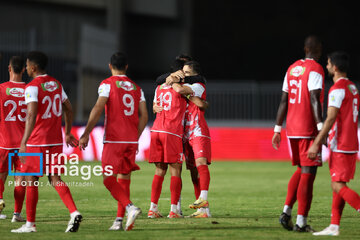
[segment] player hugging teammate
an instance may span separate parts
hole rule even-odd
[[[198,210],[188,217],[210,217],[209,204],[207,200],[210,178],[208,166],[211,162],[211,147],[209,130],[204,115],[204,111],[207,107],[206,97],[205,80],[201,75],[200,65],[189,57],[185,55],[181,55],[176,58],[172,68],[173,73],[160,76],[156,81],[159,85],[156,89],[153,104],[153,110],[157,115],[151,131],[150,157],[149,162],[155,164],[156,168],[152,184],[151,203],[148,215],[149,219],[163,217],[158,208],[158,202],[161,192],[163,180],[169,166],[170,169],[171,179],[170,187],[171,195],[171,204],[169,218],[177,218],[182,217],[180,196],[182,187],[181,176],[182,165],[184,153],[187,167],[190,171],[194,188],[196,201],[188,207]]]

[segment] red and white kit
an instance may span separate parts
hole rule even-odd
[[[206,157],[208,164],[211,164],[211,142],[209,129],[206,121],[204,116],[205,112],[195,105],[193,102],[189,101],[185,117],[185,141],[188,141],[188,144],[185,143],[185,152],[189,153],[189,152],[193,151],[192,155],[186,154],[187,158],[186,160],[187,168],[195,167],[195,159],[202,157]],[[199,83],[193,84],[184,84],[191,88],[193,92],[193,96],[200,97],[202,100],[206,100],[206,91],[205,84]],[[191,147],[191,150],[186,148]]]
[[[184,130],[184,121],[186,106],[187,104],[186,99],[176,92],[169,86],[164,83],[164,84],[158,86],[155,91],[154,102],[163,107],[163,111],[157,113],[151,132],[151,138],[149,162],[180,163],[182,163],[183,157],[182,141]]]
[[[354,176],[356,165],[356,154],[358,151],[359,144],[358,139],[358,122],[359,100],[359,94],[355,84],[346,78],[339,78],[331,88],[329,92],[328,107],[332,107],[339,108],[339,111],[336,120],[329,133],[328,139],[331,152],[329,161],[329,165],[332,181],[340,181],[349,182]]]
[[[112,166],[114,174],[127,174],[133,171],[140,169],[135,162],[135,158],[138,145],[138,139],[139,135],[138,128],[139,118],[138,111],[140,102],[145,101],[144,93],[138,85],[125,75],[119,75],[115,76],[112,76],[102,81],[98,90],[99,97],[107,97],[108,99],[105,108],[105,120],[104,147],[102,157],[103,170],[107,166]]]
[[[27,108],[25,102],[24,93],[26,84],[23,82],[15,82],[10,81],[0,84],[0,172],[8,172],[8,154],[13,152],[20,147],[20,143],[24,132]],[[12,163],[15,169],[19,171],[21,164],[17,155],[12,158]]]
[[[293,156],[293,165],[310,166],[321,166],[322,164],[320,155],[317,160],[311,160],[307,158],[307,151],[318,132],[316,123],[311,113],[312,113],[310,95],[310,91],[321,89],[320,103],[323,104],[324,96],[324,72],[322,67],[315,60],[307,58],[307,59],[298,60],[289,67],[285,76],[282,90],[288,93],[288,105],[286,125],[287,135],[290,140]]]
[[[51,154],[61,154],[62,152],[63,139],[61,130],[62,124],[62,105],[68,98],[60,82],[54,78],[46,74],[42,75],[39,75],[26,85],[25,94],[25,100],[26,104],[33,102],[37,102],[38,106],[35,126],[27,143],[27,153],[43,153],[44,165],[43,163],[44,172],[46,166],[49,166],[48,173],[52,173],[52,166],[63,165],[64,158],[56,158],[52,161],[46,162],[46,155],[48,155],[51,161]],[[25,164],[23,164],[22,172],[39,172],[40,168],[39,162],[39,157],[27,157]]]

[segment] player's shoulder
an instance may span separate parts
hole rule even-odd
[[[324,70],[321,64],[319,63],[313,59],[309,59],[306,61],[306,65],[310,68],[311,71],[316,71],[320,73],[323,73],[324,71]]]

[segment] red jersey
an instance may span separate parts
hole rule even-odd
[[[289,138],[314,138],[318,132],[317,130],[316,123],[313,116],[310,98],[310,91],[314,90],[321,89],[320,101],[322,106],[324,99],[324,71],[320,64],[318,64],[315,60],[306,58],[308,59],[297,61],[289,67],[284,80],[283,87],[283,91],[288,93],[288,107],[286,124],[287,134]]]
[[[18,149],[20,145],[24,132],[27,108],[26,107],[24,95],[26,83],[22,82],[15,82],[9,81],[4,83],[0,84],[0,148],[7,149]]]
[[[193,102],[189,101],[185,117],[186,122],[185,127],[185,137],[188,139],[192,139],[195,137],[205,137],[210,138],[210,134],[209,129],[207,123],[205,119],[205,112],[195,105]],[[202,100],[206,100],[206,91],[205,84],[199,83],[195,83],[191,85],[189,84],[184,84],[187,86],[191,88],[193,92],[193,94],[191,95],[201,98]]]
[[[26,104],[33,102],[38,102],[38,111],[34,128],[26,146],[54,146],[63,144],[62,131],[61,132],[62,122],[62,104],[68,98],[62,86],[58,80],[46,74],[35,77],[30,83],[26,84],[25,97]]]
[[[331,88],[329,92],[328,107],[335,107],[339,109],[336,120],[329,133],[329,137],[330,149],[334,152],[353,153],[357,152],[359,147],[358,138],[358,121],[359,99],[359,94],[355,84],[346,78],[339,78]]]
[[[138,111],[140,102],[145,100],[143,92],[140,87],[125,75],[119,75],[115,76],[112,76],[102,81],[99,87],[98,92],[99,96],[109,98],[105,106],[104,143],[138,143],[138,128],[139,118]]]
[[[156,132],[161,132],[169,134],[175,135],[181,138],[183,137],[184,129],[184,120],[186,107],[187,103],[185,98],[181,95],[173,90],[171,86],[169,86],[164,83],[164,84],[158,86],[155,91],[154,102],[164,108],[163,111],[156,114],[156,118],[152,127],[151,131]]]

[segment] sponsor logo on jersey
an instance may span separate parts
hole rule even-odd
[[[7,88],[6,90],[6,94],[9,95],[16,97],[24,97],[24,92],[25,92],[23,88]]]
[[[355,95],[359,92],[358,91],[355,85],[351,84],[347,86],[349,87],[348,88],[353,95]]]
[[[305,72],[305,67],[299,66],[295,66],[297,67],[292,68],[290,72],[290,75],[296,77],[300,76],[301,75]]]
[[[129,91],[136,90],[136,88],[135,84],[132,83],[128,81],[116,81],[116,86],[119,88],[121,88],[125,90],[125,91]]]
[[[41,86],[44,92],[45,91],[52,92],[59,88],[59,86],[57,82],[55,81],[51,81],[43,83],[42,82]]]

